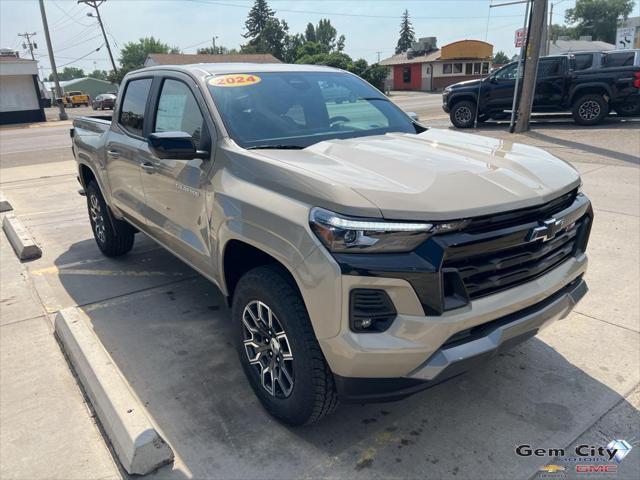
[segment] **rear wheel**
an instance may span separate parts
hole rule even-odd
[[[572,111],[572,115],[575,122],[581,125],[594,125],[600,123],[607,115],[609,111],[608,103],[605,100],[601,94],[587,94],[578,98],[574,103]]]
[[[613,107],[616,112],[619,116],[625,116],[623,117],[632,116],[636,116],[640,115],[640,102],[636,103],[628,103],[617,105]]]
[[[450,119],[453,125],[459,128],[468,128],[473,127],[475,121],[476,105],[472,101],[463,100],[454,104],[450,112]]]
[[[97,244],[102,253],[107,256],[112,257],[124,255],[132,249],[135,238],[135,229],[123,221],[113,218],[95,180],[89,183],[86,190],[86,195],[91,227]]]
[[[310,323],[307,311],[300,295],[286,272],[275,266],[263,266],[250,271],[240,279],[234,293],[232,311],[238,354],[245,374],[254,392],[264,407],[270,414],[288,424],[297,425],[314,423],[337,407],[337,398],[333,377],[321,351]]]

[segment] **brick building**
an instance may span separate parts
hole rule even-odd
[[[458,82],[482,77],[487,75],[491,69],[491,61],[493,54],[493,46],[486,42],[475,40],[463,40],[451,43],[440,48],[436,48],[436,39],[432,37],[426,37],[413,44],[409,51],[382,60],[379,64],[391,67],[387,83],[391,90],[412,90],[433,91],[440,90],[447,86]]]

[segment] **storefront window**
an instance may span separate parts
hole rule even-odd
[[[474,74],[480,74],[481,70],[481,63],[474,63]]]
[[[482,74],[488,74],[489,72],[489,62],[483,62],[482,67]]]
[[[443,74],[451,74],[452,72],[452,64],[450,63],[444,63],[443,66]]]
[[[466,63],[465,66],[465,74],[467,75],[471,75],[473,70],[473,64],[471,63]]]
[[[453,66],[453,73],[456,74],[461,74],[462,72],[462,63],[454,63]]]

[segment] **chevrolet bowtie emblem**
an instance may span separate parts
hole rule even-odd
[[[550,473],[556,473],[560,471],[564,471],[565,467],[557,465],[551,465],[541,466],[538,470],[543,471]]]
[[[562,227],[564,223],[564,219],[558,219],[553,218],[543,221],[541,225],[530,230],[526,240],[530,242],[538,240],[542,240],[544,242],[554,237]]]

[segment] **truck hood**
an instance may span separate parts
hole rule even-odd
[[[454,90],[458,88],[464,88],[471,87],[479,85],[480,82],[481,84],[481,80],[477,79],[472,79],[474,80],[469,80],[460,82],[453,84],[448,87],[452,90]]]
[[[302,150],[259,150],[260,154],[305,170],[316,178],[323,177],[330,183],[339,183],[355,191],[377,206],[383,217],[390,219],[421,220],[448,220],[478,216],[533,206],[547,202],[579,186],[580,178],[576,170],[567,163],[538,148],[503,140],[447,130],[430,129],[420,134],[395,133],[343,140],[332,140],[320,142]]]

